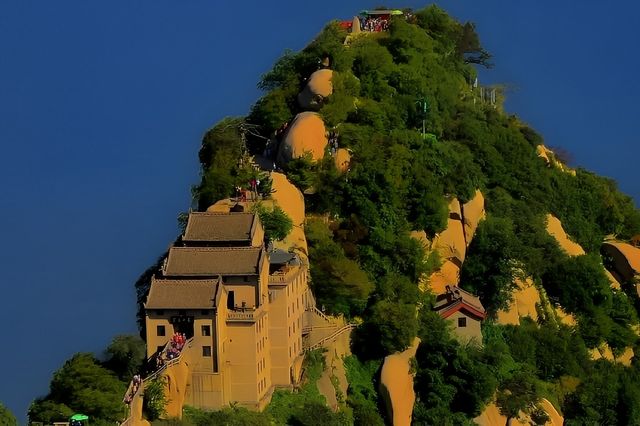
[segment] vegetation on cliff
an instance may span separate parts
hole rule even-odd
[[[374,359],[407,347],[416,334],[423,338],[417,356],[415,420],[426,424],[463,423],[476,416],[494,395],[506,415],[529,412],[536,418],[535,402],[544,396],[558,404],[568,422],[626,423],[635,418],[640,405],[633,397],[638,390],[620,375],[638,375],[636,363],[629,368],[607,364],[607,373],[619,378],[607,403],[591,395],[602,375],[600,365],[606,361],[591,362],[587,349],[605,342],[616,352],[636,345],[637,336],[630,327],[638,322],[633,300],[637,295],[611,291],[603,270],[598,247],[606,234],[627,238],[640,232],[640,216],[631,199],[618,191],[614,182],[581,169],[574,175],[549,166],[535,154],[543,138],[519,119],[502,111],[501,105],[484,101],[472,84],[476,76],[474,64],[488,65],[489,54],[482,48],[472,23],[460,24],[434,5],[414,14],[414,20],[394,19],[388,33],[364,35],[344,44],[346,33],[332,22],[301,53],[286,52],[258,85],[267,92],[254,106],[245,121],[260,131],[262,137],[247,136],[247,149],[260,154],[267,139],[299,111],[295,98],[321,58],[329,58],[333,73],[333,92],[319,109],[328,129],[337,133],[339,147],[351,150],[351,161],[346,175],[338,174],[331,161],[312,162],[301,158],[289,166],[294,182],[308,192],[307,205],[311,214],[328,216],[329,221],[309,220],[306,225],[314,290],[319,304],[330,312],[362,317],[364,324],[355,332],[354,349],[361,360]],[[508,306],[517,276],[529,276],[578,320],[578,327],[558,326],[554,318],[542,316],[539,324],[524,322],[521,327],[486,324],[484,349],[466,347],[451,338],[443,321],[430,311],[431,299],[417,290],[418,278],[434,266],[425,264],[422,247],[408,235],[410,230],[421,230],[431,237],[445,228],[450,197],[467,202],[478,188],[485,194],[488,218],[480,224],[461,271],[461,285],[478,294],[491,315]],[[568,257],[544,228],[544,217],[549,212],[561,220],[567,232],[588,251],[584,256]],[[354,408],[362,400],[352,388],[349,401]],[[423,117],[421,106],[426,98],[429,108]],[[420,134],[424,117],[428,135]],[[613,406],[621,408],[616,414],[609,413]]]

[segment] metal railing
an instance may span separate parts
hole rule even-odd
[[[330,341],[334,340],[339,336],[345,332],[353,330],[358,324],[348,324],[337,330],[333,333],[314,344],[303,350],[306,352],[311,351],[317,349],[321,347],[326,343]]]
[[[183,347],[176,357],[166,362],[156,370],[140,381],[138,388],[133,395],[129,404],[131,404],[134,398],[136,398],[143,388],[145,382],[151,381],[155,379],[167,369],[167,368],[180,362],[184,351],[188,347],[190,348],[193,341],[192,337],[185,342]],[[131,411],[129,410],[128,416],[119,426],[129,426],[133,421],[131,415]],[[157,356],[166,353],[172,341],[168,341],[165,345],[163,349],[159,352]],[[133,381],[132,379],[125,394],[125,400],[130,393],[134,385]]]
[[[260,307],[256,309],[252,308],[247,308],[243,310],[227,310],[227,321],[246,321],[253,322],[257,320],[264,312],[264,308]]]
[[[314,306],[310,307],[305,310],[316,314],[323,318],[323,319],[329,323],[333,323],[332,322],[328,316],[326,315],[316,307]]]

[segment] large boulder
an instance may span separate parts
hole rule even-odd
[[[415,399],[415,394],[413,386],[413,382],[414,376],[411,372],[411,360],[415,356],[420,340],[416,337],[411,346],[403,352],[393,354],[386,357],[381,370],[380,385],[380,392],[389,416],[392,420],[393,426],[411,426],[412,414]]]
[[[328,143],[324,123],[318,114],[311,112],[304,112],[297,115],[289,126],[284,136],[279,148],[277,159],[279,163],[283,164],[293,159],[303,157],[306,153],[310,153],[312,160],[316,161],[322,159],[325,153],[325,149]]]
[[[273,203],[279,206],[292,219],[293,227],[290,233],[284,240],[275,242],[273,246],[288,251],[293,250],[306,259],[308,252],[306,238],[304,232],[305,210],[304,196],[297,187],[290,182],[284,174],[275,172],[271,174],[273,192],[271,196]]]
[[[321,69],[311,74],[304,89],[298,94],[298,102],[301,108],[308,110],[317,110],[322,106],[324,99],[331,95],[333,90],[332,82],[333,72],[331,69]]]
[[[343,148],[339,148],[334,156],[334,163],[337,170],[341,173],[346,173],[349,168],[351,157],[349,151]]]
[[[462,206],[462,213],[464,228],[464,233],[467,247],[469,246],[477,228],[479,222],[485,218],[485,202],[484,197],[480,190],[477,190],[473,198]]]
[[[604,255],[612,258],[614,270],[612,272],[623,281],[628,281],[633,279],[640,274],[640,248],[638,248],[626,243],[614,241],[608,241],[603,243],[601,250]]]
[[[434,294],[446,293],[446,286],[455,286],[459,284],[460,268],[455,263],[449,260],[442,262],[442,266],[429,277],[429,287]],[[425,290],[421,285],[421,290]]]

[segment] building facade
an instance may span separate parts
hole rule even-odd
[[[233,403],[249,408],[261,410],[268,404],[275,386],[292,387],[299,380],[303,355],[302,343],[303,315],[307,301],[312,300],[307,281],[308,267],[297,255],[280,251],[267,252],[264,245],[264,231],[258,217],[251,213],[190,213],[184,234],[170,250],[157,276],[153,278],[145,306],[146,320],[147,355],[151,358],[162,349],[175,333],[184,333],[190,342],[189,373],[184,399],[186,404],[205,409],[217,409]]]
[[[482,340],[481,323],[486,316],[485,310],[478,297],[456,286],[446,286],[445,293],[438,295],[433,309],[437,312],[452,325],[454,334],[458,340],[464,343],[474,343],[482,346]]]

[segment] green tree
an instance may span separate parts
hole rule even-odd
[[[593,254],[587,254],[582,256],[568,257],[558,263],[543,277],[543,283],[549,294],[558,298],[561,305],[571,312],[582,312],[589,311],[597,306],[601,306],[607,309],[611,306],[612,295],[608,280],[605,275],[601,262],[600,256]]]
[[[540,399],[540,389],[535,375],[531,372],[524,369],[514,373],[512,377],[502,382],[498,391],[496,398],[496,403],[499,408],[501,414],[505,416],[509,419],[514,418],[518,418],[520,412],[528,414],[536,410],[536,406]]]
[[[499,309],[507,308],[512,292],[515,287],[514,280],[516,273],[516,263],[512,260],[518,255],[517,238],[514,233],[512,222],[506,219],[496,218],[489,216],[485,221],[481,222],[473,239],[461,271],[461,283],[463,287],[478,295],[489,315],[495,315]]]
[[[30,406],[28,412],[28,417],[30,422],[42,422],[46,424],[50,424],[54,422],[61,422],[68,421],[69,417],[74,414],[74,410],[62,403],[59,403],[49,399],[40,398],[33,401]]]
[[[118,379],[115,374],[100,365],[93,355],[86,353],[78,353],[65,363],[63,367],[54,373],[50,386],[50,393],[46,398],[33,401],[28,415],[35,420],[36,416],[66,418],[69,413],[67,409],[86,414],[93,418],[108,421],[120,420],[122,413],[122,398],[126,390],[126,384]]]
[[[107,347],[106,352],[109,357],[105,364],[105,366],[116,373],[120,379],[126,382],[130,380],[135,374],[139,373],[142,366],[146,358],[146,347],[145,343],[139,336],[131,335],[119,335],[114,337],[110,345]]]
[[[369,321],[372,326],[371,335],[376,335],[380,346],[386,354],[404,350],[411,344],[413,339],[417,334],[418,328],[416,318],[415,305],[409,304],[402,304],[383,300],[376,303],[371,309],[372,310]]]
[[[158,419],[166,414],[166,406],[168,402],[165,392],[165,379],[163,375],[154,379],[149,382],[146,382],[143,393],[143,411],[146,418],[152,421]]]
[[[1,403],[0,404],[0,426],[18,426],[18,424],[17,420],[13,414]]]
[[[269,210],[261,204],[257,204],[254,206],[254,210],[258,215],[259,217],[265,232],[265,239],[268,241],[279,241],[284,239],[291,231],[293,227],[293,223],[290,217],[278,206],[274,206],[272,210]]]

